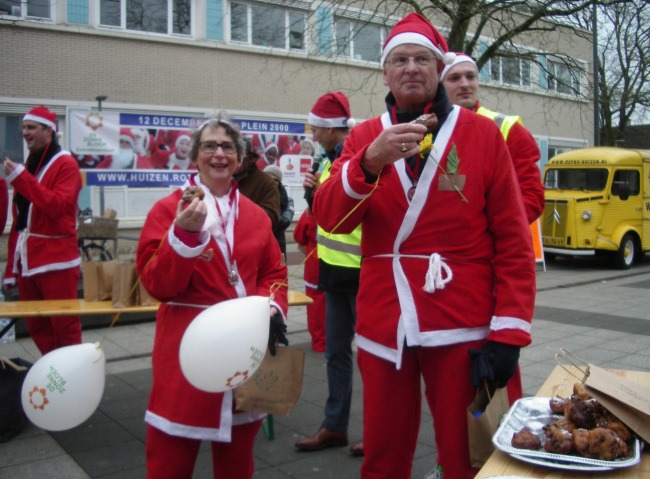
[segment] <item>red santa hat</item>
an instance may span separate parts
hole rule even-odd
[[[434,55],[446,65],[451,64],[454,60],[456,54],[448,51],[448,47],[445,39],[426,18],[419,14],[415,13],[410,13],[397,23],[386,38],[382,52],[381,65],[383,66],[390,52],[396,47],[405,44],[414,44],[423,46],[433,51]]]
[[[445,66],[440,75],[440,80],[443,81],[445,77],[454,66],[461,63],[466,62],[471,63],[476,71],[478,76],[478,68],[474,59],[470,56],[464,53],[457,52],[455,54],[455,58],[452,63]]]
[[[120,132],[119,140],[122,141],[128,142],[131,146],[133,149],[135,142],[135,138],[133,134],[130,129],[126,128],[122,128],[121,127]]]
[[[178,146],[181,140],[186,140],[191,142],[191,133],[188,131],[179,131],[177,137],[175,141],[175,147],[179,147]]]
[[[57,131],[56,118],[56,114],[52,112],[48,109],[41,105],[33,108],[24,116],[23,121],[34,121],[47,126],[53,129],[53,131]]]
[[[326,128],[351,128],[357,123],[351,117],[349,101],[346,95],[339,91],[327,93],[318,98],[308,115],[308,124],[314,126]]]

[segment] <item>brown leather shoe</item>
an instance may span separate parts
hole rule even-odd
[[[359,457],[363,457],[364,455],[363,441],[359,441],[359,442],[353,444],[350,448],[350,453],[354,456]]]
[[[321,427],[314,436],[300,440],[295,443],[296,448],[301,451],[316,451],[331,447],[340,447],[348,445],[347,432],[342,432],[332,431]]]

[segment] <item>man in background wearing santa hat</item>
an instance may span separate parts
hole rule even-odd
[[[542,215],[544,207],[544,186],[541,180],[541,174],[537,164],[540,158],[540,151],[532,135],[524,126],[520,117],[513,115],[508,116],[489,110],[480,104],[479,97],[479,73],[476,63],[469,55],[462,53],[456,53],[456,58],[452,64],[445,66],[441,74],[441,79],[448,94],[450,102],[471,110],[495,121],[501,130],[509,150],[519,182],[529,224],[535,221]]]
[[[516,370],[520,348],[529,344],[535,297],[535,263],[530,232],[514,171],[503,136],[493,121],[450,103],[439,78],[444,63],[453,61],[444,39],[426,18],[412,12],[393,27],[382,49],[383,78],[390,91],[386,98],[387,112],[354,128],[346,139],[342,154],[332,168],[332,177],[317,188],[312,209],[318,224],[328,231],[337,226],[343,234],[362,225],[362,264],[357,306],[356,342],[358,349],[357,359],[363,381],[364,443],[365,457],[361,470],[361,478],[410,479],[421,414],[421,381],[432,416],[438,455],[435,477],[471,479],[477,471],[470,466],[466,410],[486,380],[503,388]],[[434,114],[437,119],[427,126],[412,121],[424,114]]]
[[[80,258],[78,247],[76,218],[78,209],[78,198],[82,185],[80,172],[76,161],[69,152],[62,151],[56,136],[56,115],[42,105],[30,110],[23,118],[23,137],[30,153],[24,165],[15,163],[8,158],[4,157],[4,172],[14,191],[12,212],[13,222],[8,241],[8,256],[4,282],[5,288],[12,289],[17,283],[20,300],[77,299]],[[79,316],[49,318],[25,318],[29,333],[43,355],[59,347],[81,343],[81,325]]]
[[[294,446],[300,451],[316,451],[324,448],[345,446],[349,443],[347,433],[351,406],[354,365],[352,347],[356,317],[356,299],[359,283],[361,228],[345,233],[323,229],[319,225],[317,232],[317,251],[319,259],[319,272],[318,289],[325,292],[326,313],[325,340],[327,365],[328,395],[325,405],[325,416],[319,429],[314,436],[297,441]],[[328,180],[332,166],[338,164],[344,142],[354,121],[351,117],[349,99],[341,92],[337,91],[324,94],[318,98],[308,116],[308,123],[312,129],[314,138],[325,150],[327,159],[321,167],[322,172],[319,178],[310,172],[305,175],[304,184],[308,192]],[[352,455],[363,455],[363,443],[355,443],[351,448]],[[306,193],[306,200],[311,208],[312,197]]]

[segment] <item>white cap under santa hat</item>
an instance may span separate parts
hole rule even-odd
[[[356,124],[355,120],[351,117],[349,101],[346,95],[339,91],[326,93],[317,99],[308,116],[308,124],[314,126],[326,128],[351,128]]]
[[[478,74],[478,68],[474,59],[470,56],[464,53],[457,52],[454,61],[450,64],[446,65],[440,75],[440,80],[443,81],[445,77],[453,67],[461,63],[466,62],[471,63]]]
[[[119,140],[122,141],[128,142],[131,146],[133,149],[135,142],[135,138],[131,130],[127,128],[122,128],[121,127],[120,132]]]
[[[33,108],[24,116],[23,121],[34,121],[47,126],[51,128],[55,131],[57,131],[56,118],[56,114],[52,112],[45,107],[41,105]]]
[[[381,65],[383,66],[389,54],[395,47],[405,44],[414,44],[423,46],[433,51],[434,55],[446,65],[453,63],[455,56],[454,52],[448,52],[448,47],[445,39],[426,18],[419,14],[415,13],[410,13],[397,23],[386,38],[382,52]]]

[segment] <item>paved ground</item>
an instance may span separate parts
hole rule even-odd
[[[650,257],[645,262],[629,271],[612,270],[604,260],[561,260],[547,265],[547,271],[538,271],[538,291],[533,329],[533,344],[522,351],[521,362],[525,395],[533,395],[556,364],[555,355],[561,348],[566,348],[590,362],[612,368],[650,371]],[[0,479],[89,478],[141,478],[145,477],[144,458],[144,415],[150,383],[150,354],[155,324],[150,321],[108,329],[84,330],[84,342],[101,342],[107,358],[106,390],[98,410],[88,421],[73,430],[56,433],[48,433],[32,426],[8,443],[0,444]],[[310,352],[304,306],[291,309],[289,327],[291,344],[307,351],[303,391],[299,403],[289,417],[275,417],[275,439],[269,440],[261,431],[255,446],[256,477],[265,478],[353,479],[358,476],[361,459],[350,457],[347,448],[331,449],[315,453],[297,453],[293,446],[295,441],[316,431],[321,420],[326,388],[324,354]],[[430,416],[424,412],[412,478],[421,479],[433,467],[436,454]],[[0,355],[36,360],[39,356],[30,339],[19,339],[15,344],[0,344]],[[358,373],[355,379],[354,401],[349,435],[352,442],[361,438],[361,406],[362,386]],[[193,478],[211,478],[208,450],[203,449]],[[301,289],[301,267],[291,266],[291,289]]]

